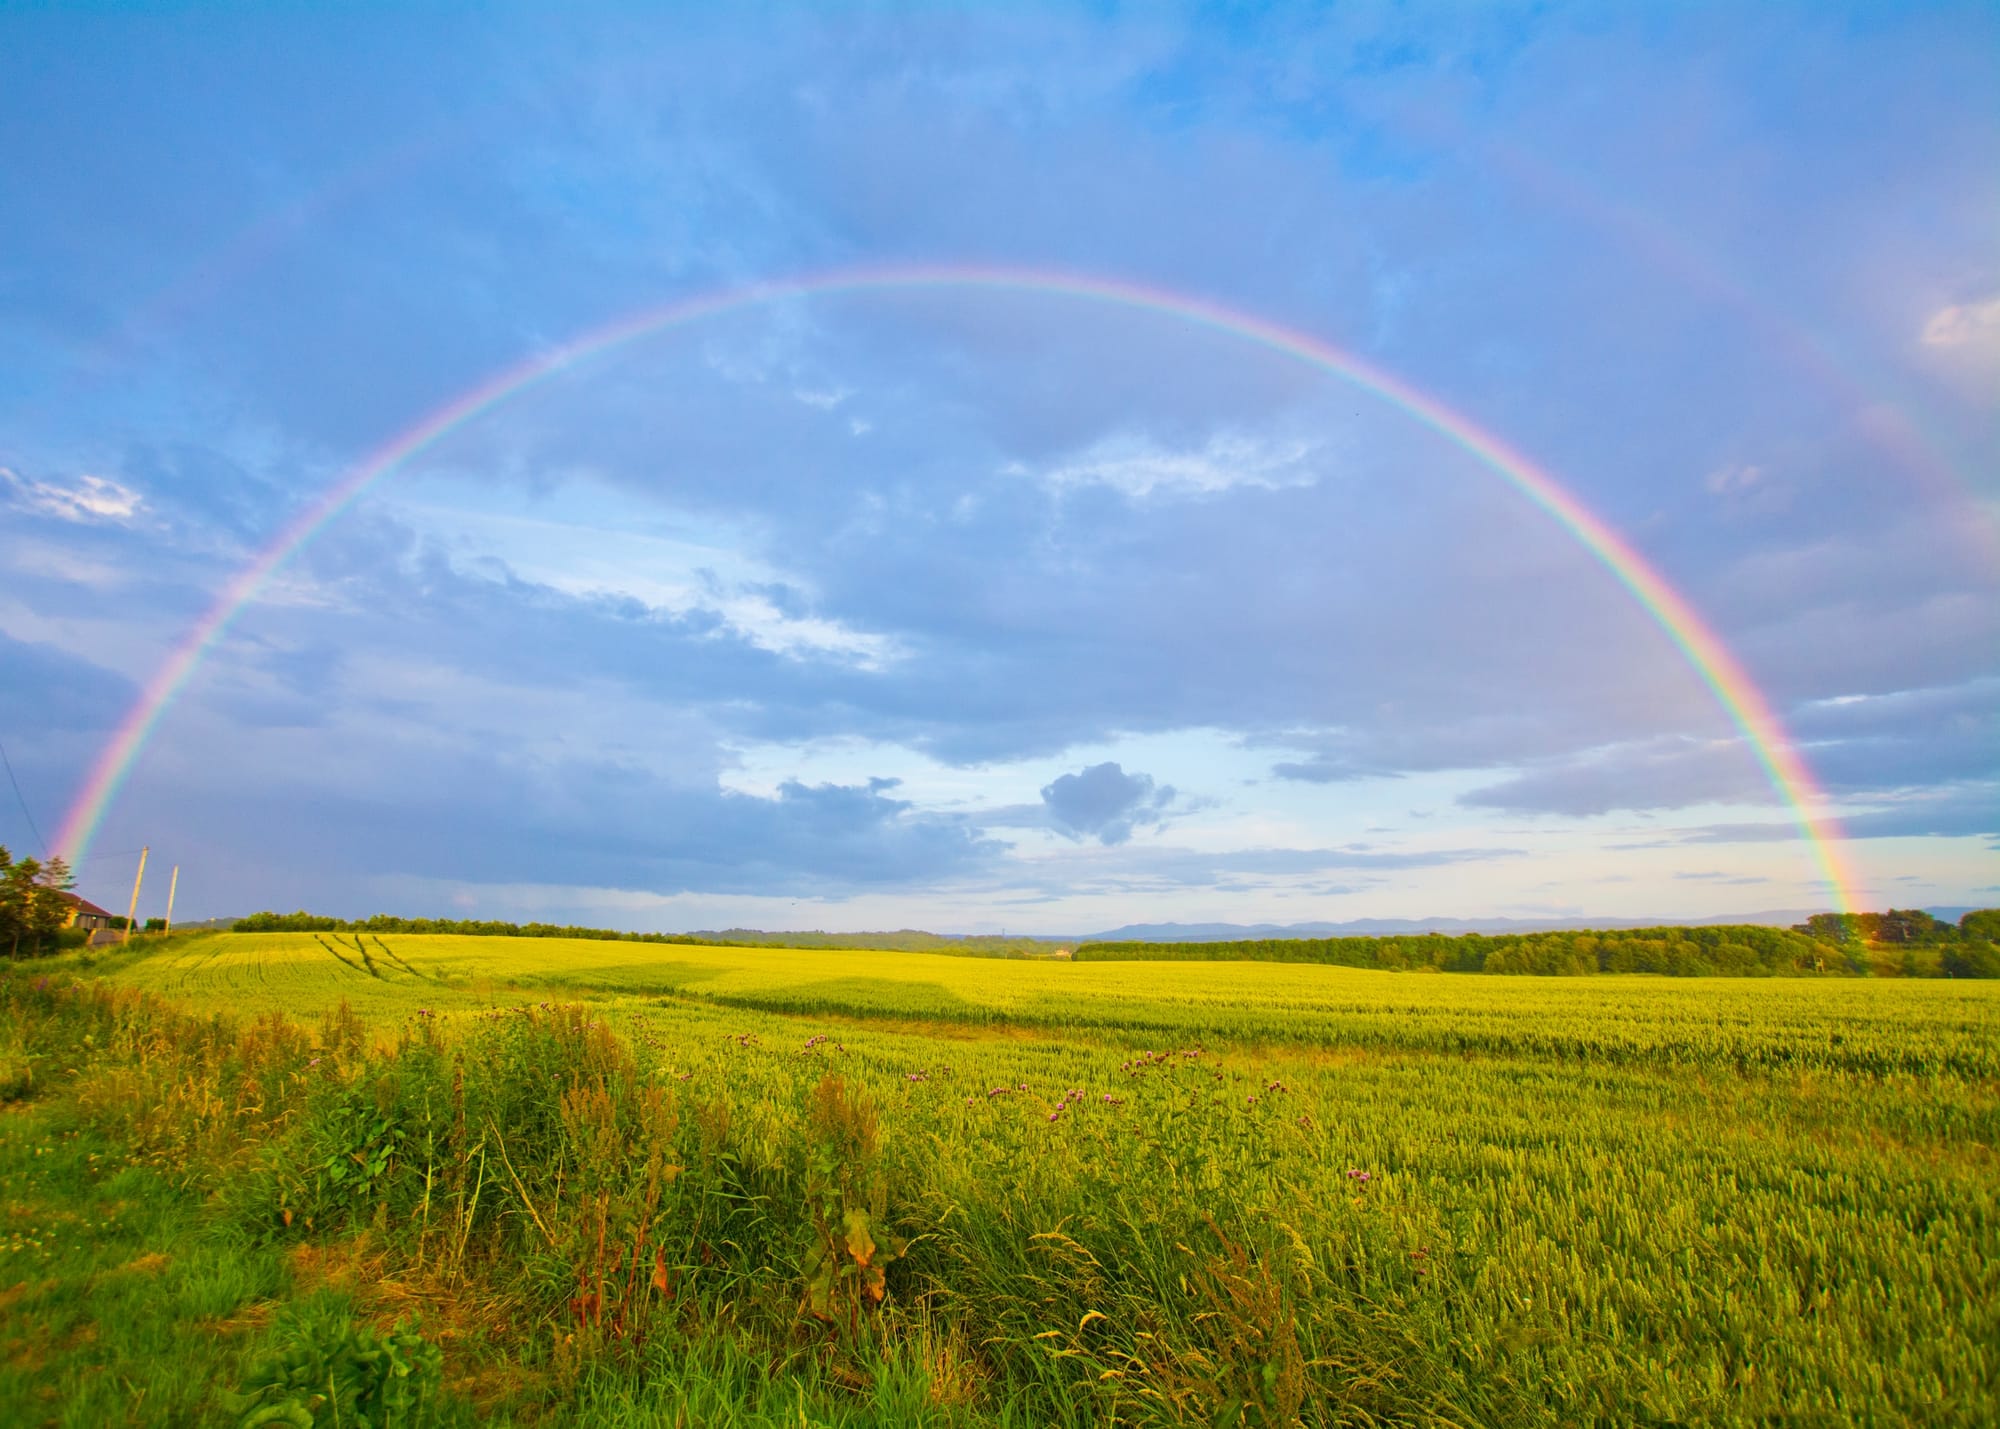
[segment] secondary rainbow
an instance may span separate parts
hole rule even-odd
[[[162,716],[231,624],[281,566],[370,487],[462,425],[544,379],[628,342],[721,313],[781,300],[837,293],[941,288],[1036,293],[1159,313],[1280,352],[1368,391],[1467,451],[1544,511],[1596,558],[1657,623],[1738,728],[1794,821],[1838,910],[1856,907],[1834,826],[1810,772],[1756,684],[1698,613],[1634,548],[1551,475],[1494,434],[1396,376],[1307,333],[1201,298],[1092,275],[990,266],[910,265],[845,269],[734,288],[646,309],[524,360],[460,395],[371,454],[322,493],[241,570],[155,673],[106,746],[65,816],[55,847],[79,863]]]

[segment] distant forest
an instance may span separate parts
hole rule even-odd
[[[1304,962],[1389,970],[1573,976],[1603,973],[1647,973],[1674,976],[1852,976],[2000,978],[2000,909],[1971,912],[1954,926],[1919,910],[1892,910],[1884,914],[1820,914],[1791,929],[1754,925],[1673,926],[1595,931],[1566,930],[1521,934],[1439,934],[1204,942],[1104,942],[1079,944],[1072,956],[1080,961],[1261,961]]]
[[[984,935],[955,937],[914,930],[870,933],[776,932],[742,929],[680,933],[630,932],[568,925],[437,918],[410,918],[380,914],[356,921],[298,911],[287,914],[265,911],[235,920],[230,926],[233,932],[353,932],[583,939],[708,946],[760,946],[806,948],[852,948],[934,952],[1001,958],[1047,956],[1051,948],[1045,939]]]

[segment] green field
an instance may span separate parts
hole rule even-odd
[[[406,1312],[442,1357],[448,1393],[406,1416],[661,1424],[1991,1423],[2000,1420],[2000,984],[1944,981],[1480,977],[1257,963],[1027,963],[924,954],[405,935],[215,934],[146,946],[82,969],[77,992],[7,975],[0,1032],[0,1172],[14,1225],[0,1244],[0,1399],[45,1422],[212,1422],[217,1393],[254,1386],[269,1363]],[[152,1241],[210,1257],[224,1288],[161,1290],[216,1345],[181,1398],[144,1398],[146,1354],[101,1322]]]

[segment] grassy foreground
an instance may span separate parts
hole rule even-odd
[[[1986,1423],[2000,1420],[1999,986],[1948,982],[1489,979],[1255,964],[1019,963],[880,953],[413,936],[221,935],[144,946],[45,982],[46,966],[0,974],[0,1412],[22,1423],[584,1423],[679,1424]]]

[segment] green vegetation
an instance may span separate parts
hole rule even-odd
[[[389,1422],[654,1423],[687,1425],[1989,1422],[2000,1416],[2000,986],[1950,981],[1440,978],[1301,964],[1005,962],[923,955],[327,932],[201,936],[0,973],[0,1193],[11,1220],[0,1246],[0,1399],[28,1422]]]
[[[70,908],[63,895],[73,884],[68,865],[60,858],[43,861],[28,857],[16,860],[8,849],[0,845],[0,947],[12,958],[54,951],[63,944],[60,936]]]
[[[1941,922],[1922,910],[1892,910],[1883,914],[1821,914],[1810,919],[1799,930],[1836,946],[1876,975],[2000,978],[2000,908],[1965,913],[1957,925]]]
[[[1279,961],[1377,969],[1573,976],[1606,973],[1644,973],[1686,977],[1864,975],[1918,977],[2000,977],[2000,909],[1968,913],[1955,928],[1920,911],[1891,910],[1888,914],[1819,915],[1793,930],[1754,925],[1664,926],[1655,928],[1453,936],[1440,934],[1209,942],[1103,942],[1078,945],[1072,956],[1081,961]]]
[[[872,934],[774,933],[743,929],[681,934],[630,932],[538,923],[522,924],[485,920],[414,918],[378,914],[364,920],[346,920],[300,911],[288,915],[265,911],[235,920],[231,927],[235,932],[364,932],[374,934],[451,934],[492,937],[620,941],[683,945],[746,946],[952,952],[964,955],[1005,957],[1046,955],[1050,944],[1037,938],[983,935],[945,936],[914,930]]]
[[[1822,914],[1791,930],[1759,925],[1682,926],[1491,935],[1441,934],[1173,942],[1111,941],[1082,943],[1070,955],[1078,961],[1256,961],[1322,964],[1357,968],[1550,976],[1635,973],[1690,977],[1769,976],[2000,977],[2000,909],[1968,913],[1956,927],[1919,910],[1892,910],[1884,914]],[[814,948],[935,952],[1003,958],[1053,956],[1049,941],[1022,937],[949,937],[911,930],[885,934],[769,933],[742,929],[684,934],[636,933],[565,926],[376,915],[364,921],[300,913],[258,913],[234,922],[233,931],[469,936],[637,942],[691,946]]]

